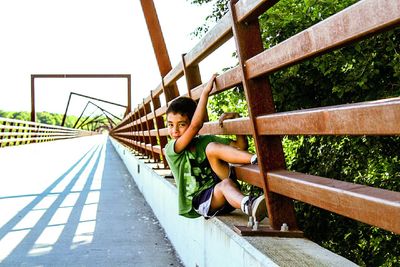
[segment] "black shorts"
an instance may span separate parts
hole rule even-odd
[[[208,219],[219,214],[226,214],[231,212],[236,209],[227,202],[220,208],[216,210],[211,210],[211,202],[214,189],[215,185],[222,180],[212,171],[212,177],[215,183],[214,186],[204,190],[194,197],[192,201],[192,205],[196,212],[201,215],[205,218]],[[230,164],[229,171],[229,179],[233,180],[238,186],[239,189],[241,187],[237,181],[236,175],[232,166]]]

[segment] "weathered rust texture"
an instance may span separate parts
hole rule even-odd
[[[251,135],[252,133],[251,127],[252,128],[249,118],[237,118],[239,119],[234,119],[225,121],[223,122],[223,126],[222,128],[220,127],[218,122],[209,122],[205,123],[199,133],[200,134],[226,135],[234,134],[235,135]]]
[[[146,121],[142,119],[144,112],[144,108],[139,104],[137,109],[138,111],[138,120],[140,121],[139,126],[139,130],[142,138],[141,141],[141,146],[144,150],[144,154],[148,157],[152,156],[146,148],[146,144],[150,143],[149,142],[148,136],[145,135],[146,130]]]
[[[294,230],[298,229],[292,200],[284,196],[271,192],[268,185],[267,173],[272,170],[281,169],[285,168],[285,161],[281,141],[279,136],[260,136],[257,131],[256,118],[261,115],[275,113],[271,87],[266,77],[261,79],[250,79],[246,74],[246,60],[263,51],[263,47],[261,37],[258,21],[257,19],[247,23],[238,23],[234,5],[236,1],[230,1],[230,9],[232,16],[233,33],[235,40],[240,64],[242,71],[242,82],[245,92],[256,149],[259,160],[259,168],[264,182],[263,187],[267,202],[268,214],[272,228],[276,230],[284,223],[288,224],[290,228]]]
[[[172,68],[168,52],[165,43],[161,28],[156,11],[153,0],[140,0],[141,4],[148,30],[152,43],[155,56],[158,64],[160,74],[163,78]]]
[[[257,119],[257,125],[260,135],[400,135],[400,97],[396,98],[336,106],[310,109],[259,116]]]
[[[199,71],[199,66],[196,64],[194,64],[190,66],[186,66],[185,58],[185,54],[183,54],[182,57],[182,64],[188,92],[189,97],[191,97],[191,90],[196,87],[202,84],[200,70]]]
[[[153,119],[149,119],[147,114],[151,114],[151,107],[150,103],[145,103],[145,101],[143,101],[144,110],[145,114],[146,121],[147,133],[149,137],[148,138],[151,148],[151,154],[153,159],[158,162],[160,159],[159,155],[154,152],[153,147],[153,146],[157,144],[157,138],[154,137],[150,135],[150,130],[153,130],[154,128],[154,123]]]
[[[268,174],[270,189],[273,191],[287,196],[348,217],[366,223],[400,234],[400,192],[397,192],[350,183],[337,180],[314,176],[294,172],[282,171],[275,171]]]
[[[246,63],[247,67],[246,74],[249,78],[253,78],[265,74],[271,73],[288,66],[340,47],[344,46],[375,33],[383,30],[387,30],[400,24],[400,1],[382,0],[383,1],[370,0],[365,0],[357,3],[321,22],[295,35],[283,42],[247,60]]]
[[[131,133],[131,136],[129,138],[128,136],[129,142],[129,147],[135,150],[137,150],[137,149],[133,142],[136,141],[136,137],[132,135],[132,134],[135,130],[134,119],[134,113],[132,112],[130,112],[128,116],[130,116],[127,118],[129,118],[126,123],[127,123],[126,126],[128,126],[124,131],[127,133]]]
[[[161,136],[160,133],[160,129],[164,128],[165,126],[164,120],[163,120],[162,116],[157,116],[156,114],[156,110],[160,108],[161,104],[160,100],[160,96],[154,96],[152,91],[151,93],[151,97],[153,106],[153,113],[155,120],[156,130],[156,134],[157,138],[159,141],[159,146],[163,148],[167,143],[167,139],[165,136]],[[160,148],[158,153],[162,155],[162,159],[164,166],[165,167],[169,167],[164,154]]]
[[[327,178],[282,170],[268,172],[269,187],[271,191],[324,209],[351,218],[400,234],[400,220],[400,192],[396,192]],[[234,167],[237,175],[238,179],[262,188],[262,179],[257,166],[247,165]]]
[[[162,32],[153,0],[141,0],[141,4],[152,43],[154,52],[158,65],[160,74],[162,78],[165,77],[172,68],[170,60]],[[172,83],[165,87],[168,94],[179,95],[179,92],[176,83]]]
[[[137,107],[134,111],[134,115],[133,119],[135,127],[136,136],[135,141],[135,146],[137,147],[137,151],[142,154],[144,154],[144,150],[137,144],[140,144],[141,143],[143,138],[141,134],[140,135],[141,131],[140,123],[137,122],[139,114],[138,108]]]
[[[245,21],[249,21],[258,19],[258,17],[271,7],[279,1],[277,0],[248,0],[244,1],[238,1],[236,5],[235,4],[236,15],[238,19],[239,22]]]

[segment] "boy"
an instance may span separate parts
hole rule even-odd
[[[195,218],[203,215],[206,219],[222,213],[227,213],[239,208],[248,215],[253,217],[258,223],[266,216],[266,206],[264,195],[257,198],[243,195],[236,180],[233,169],[229,163],[236,164],[256,164],[258,158],[246,151],[248,144],[245,136],[237,136],[236,141],[232,141],[228,139],[211,135],[197,136],[198,132],[202,128],[206,110],[207,101],[217,75],[213,74],[203,91],[197,105],[191,98],[183,97],[178,98],[171,103],[166,112],[168,132],[172,140],[166,145],[166,158],[170,166],[178,188],[178,194],[179,214],[189,218]],[[238,117],[236,113],[230,113],[220,118],[220,126],[224,119]]]

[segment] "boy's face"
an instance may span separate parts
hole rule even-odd
[[[168,113],[167,116],[167,122],[168,132],[171,138],[176,139],[183,135],[184,132],[186,131],[190,124],[190,121],[187,115],[185,115],[178,113]]]

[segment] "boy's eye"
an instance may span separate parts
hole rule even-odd
[[[185,127],[186,125],[186,123],[181,123],[177,125],[180,127]]]
[[[167,125],[170,129],[171,127],[172,129],[173,125],[172,123],[168,123]]]

